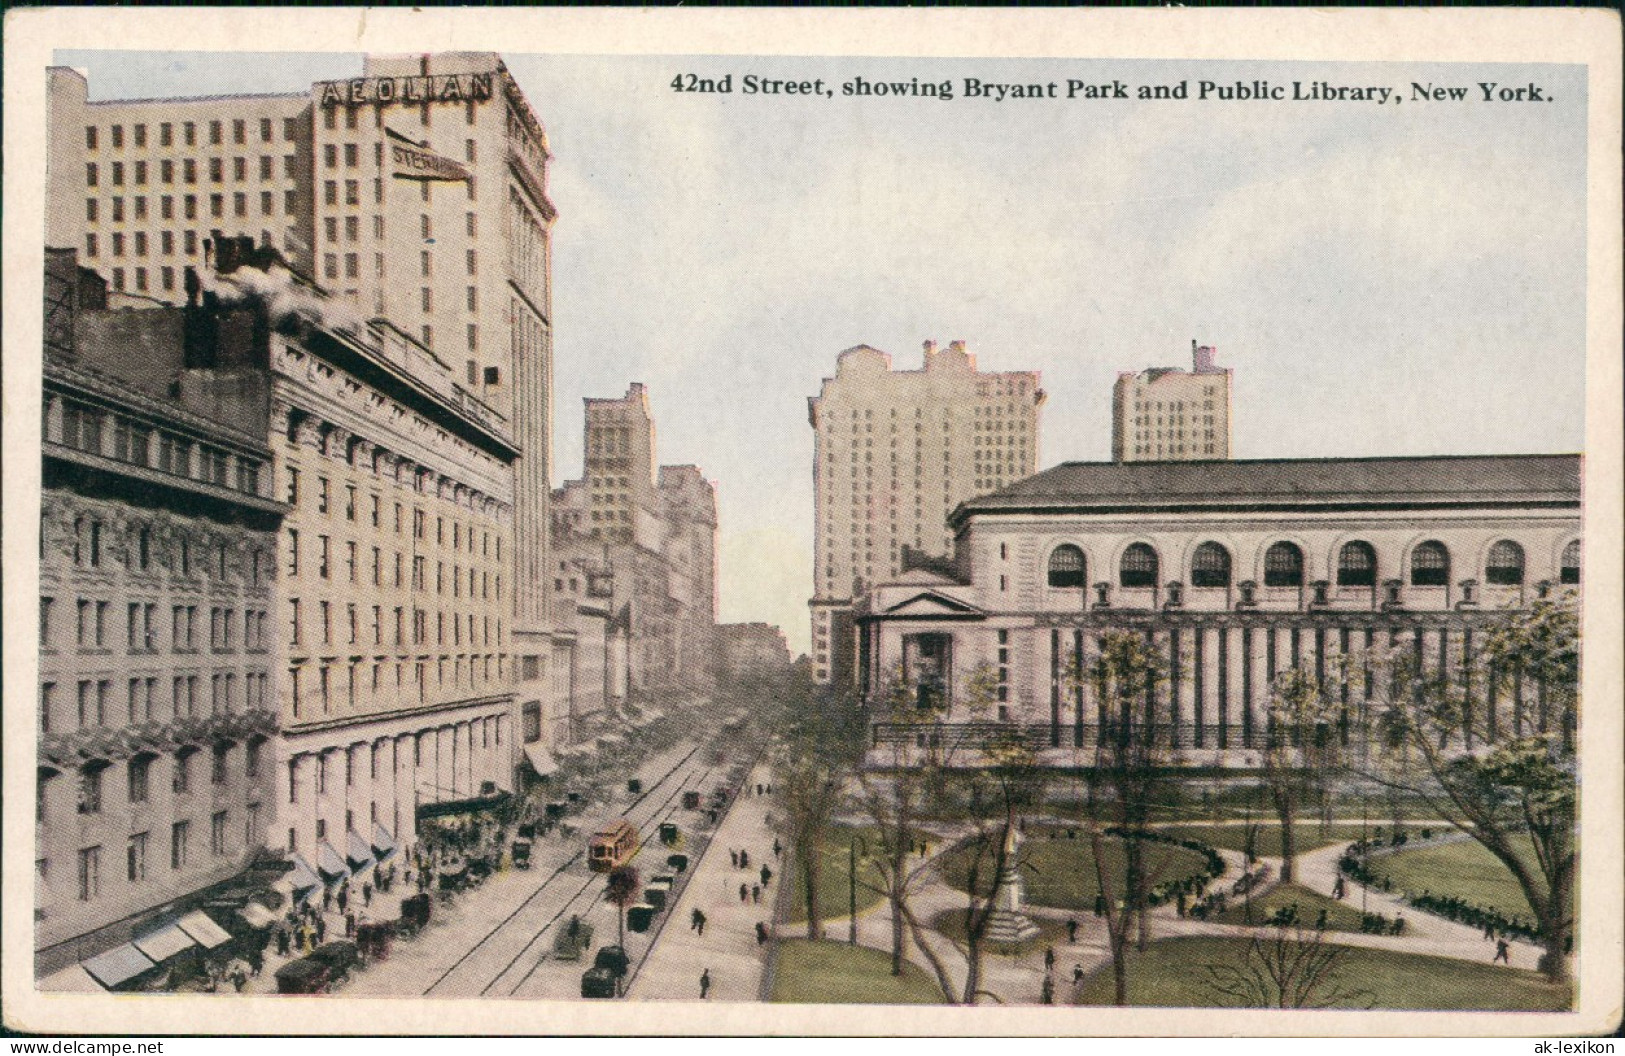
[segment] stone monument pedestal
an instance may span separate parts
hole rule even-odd
[[[1016,828],[1012,826],[1006,840],[1004,866],[1000,872],[994,898],[995,907],[988,923],[984,940],[1004,944],[1015,944],[1030,940],[1040,934],[1040,930],[1024,912],[1024,881],[1019,868],[1019,850],[1021,839]]]

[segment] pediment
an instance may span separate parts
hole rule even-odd
[[[983,615],[982,610],[971,604],[937,591],[922,591],[882,610],[881,615],[888,617],[959,617]]]

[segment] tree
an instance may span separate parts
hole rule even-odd
[[[781,705],[780,735],[770,748],[779,828],[797,862],[806,913],[807,938],[815,940],[823,936],[823,911],[819,898],[819,879],[829,831],[845,794],[845,782],[861,765],[865,742],[865,718],[853,694],[837,691],[815,692],[804,667],[788,673],[775,697]]]
[[[1095,693],[1101,719],[1085,802],[1099,899],[1103,904],[1114,975],[1114,1003],[1127,1005],[1128,944],[1134,923],[1139,923],[1139,945],[1142,952],[1150,941],[1146,900],[1152,878],[1147,871],[1143,840],[1134,837],[1146,828],[1169,738],[1159,721],[1156,690],[1166,677],[1163,657],[1143,634],[1111,630],[1102,637],[1099,654],[1083,674]],[[1125,867],[1121,892],[1107,864],[1103,823],[1114,824],[1123,837]]]
[[[1308,672],[1295,666],[1279,673],[1271,687],[1265,742],[1262,758],[1264,776],[1281,826],[1281,881],[1288,884],[1295,879],[1295,823],[1300,812],[1311,803],[1324,802],[1328,779],[1340,755],[1341,741],[1336,715],[1315,678]]]
[[[1368,733],[1379,752],[1362,770],[1369,778],[1417,797],[1436,815],[1478,842],[1511,872],[1533,911],[1543,955],[1539,966],[1552,982],[1566,982],[1574,917],[1575,841],[1577,763],[1572,732],[1579,712],[1579,623],[1571,600],[1541,599],[1526,610],[1501,613],[1489,624],[1478,662],[1465,674],[1424,669],[1411,654],[1382,661],[1382,704]],[[1514,695],[1513,715],[1501,716],[1479,697],[1479,687],[1501,696]],[[1534,683],[1541,706],[1535,714],[1520,706],[1523,687]]]
[[[1339,968],[1347,948],[1325,943],[1323,931],[1277,927],[1268,935],[1255,935],[1246,942],[1239,964],[1203,964],[1206,986],[1222,1001],[1235,1006],[1292,1009],[1314,1009],[1338,1007],[1373,1007],[1371,992],[1344,986]]]
[[[618,945],[624,946],[624,925],[626,908],[636,902],[640,893],[640,877],[637,869],[630,865],[620,865],[611,870],[607,877],[606,890],[606,899],[618,909]]]

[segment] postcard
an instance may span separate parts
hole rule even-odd
[[[1620,55],[1617,14],[1581,11],[299,11],[12,11],[6,60],[6,653],[4,993],[9,1028],[56,1033],[1574,1035],[1612,1031],[1621,1017]]]

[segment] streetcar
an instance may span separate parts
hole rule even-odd
[[[588,848],[588,867],[592,872],[607,873],[631,860],[639,848],[637,830],[627,821],[622,819],[600,830],[591,837]]]

